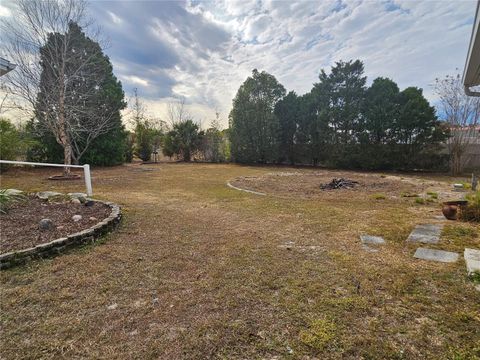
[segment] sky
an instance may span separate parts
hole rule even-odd
[[[105,50],[112,62],[115,74],[122,82],[126,95],[131,96],[136,87],[150,115],[162,119],[167,117],[167,104],[177,97],[184,97],[191,115],[206,128],[218,110],[222,124],[226,128],[233,98],[240,86],[255,68],[272,73],[289,91],[294,89],[299,95],[310,91],[321,69],[329,70],[335,61],[357,59],[364,61],[368,84],[377,76],[388,77],[396,81],[401,89],[410,86],[422,87],[426,96],[433,104],[436,100],[432,87],[436,77],[463,71],[476,7],[476,1],[399,1],[395,0],[359,1],[334,0],[310,1],[272,1],[268,0],[218,1],[197,1],[189,0],[176,2],[156,1],[90,1],[90,14],[101,28],[109,44]],[[0,6],[0,16],[8,16],[8,9]]]

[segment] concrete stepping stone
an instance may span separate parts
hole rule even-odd
[[[364,244],[362,244],[362,247],[365,251],[373,253],[378,252],[379,250],[368,245]]]
[[[443,228],[443,224],[424,224],[420,225],[417,225],[411,233],[407,239],[407,241],[411,242],[415,242],[428,243],[434,244],[438,243]]]
[[[418,248],[415,253],[413,257],[420,259],[434,261],[449,263],[456,262],[459,256],[457,253],[440,250],[431,249],[425,248]]]
[[[365,235],[361,235],[360,238],[362,243],[365,244],[374,245],[385,244],[385,240],[381,237],[377,236]]]
[[[468,275],[471,276],[476,272],[480,273],[480,250],[475,249],[465,248],[464,253],[464,258],[466,263],[467,271]]]

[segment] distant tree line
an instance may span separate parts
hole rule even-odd
[[[252,74],[240,87],[233,101],[233,106],[229,118],[232,161],[243,163],[318,164],[347,168],[384,169],[443,168],[447,163],[447,156],[439,153],[440,145],[448,136],[448,128],[437,119],[434,108],[430,105],[419,88],[409,87],[401,91],[393,80],[379,77],[367,88],[363,62],[359,60],[344,62],[339,60],[328,74],[323,70],[319,73],[319,80],[308,94],[298,95],[292,91],[287,94],[285,88],[270,74],[253,70]]]

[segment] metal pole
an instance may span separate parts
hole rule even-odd
[[[85,186],[86,184],[87,194],[88,196],[92,196],[93,194],[92,186],[91,181],[90,167],[89,164],[84,164],[86,165],[83,165],[84,170]]]

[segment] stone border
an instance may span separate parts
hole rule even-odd
[[[1,270],[24,264],[34,259],[44,258],[57,255],[72,247],[85,244],[93,244],[95,240],[116,229],[121,220],[122,216],[120,208],[117,204],[91,199],[96,202],[104,204],[111,208],[111,212],[109,216],[95,225],[89,228],[62,238],[56,239],[50,242],[37,245],[31,248],[0,254],[0,270]]]
[[[229,182],[227,182],[226,185],[231,188],[236,190],[245,192],[257,195],[265,196],[267,195],[266,193],[258,192],[250,190],[240,188],[233,185]]]

